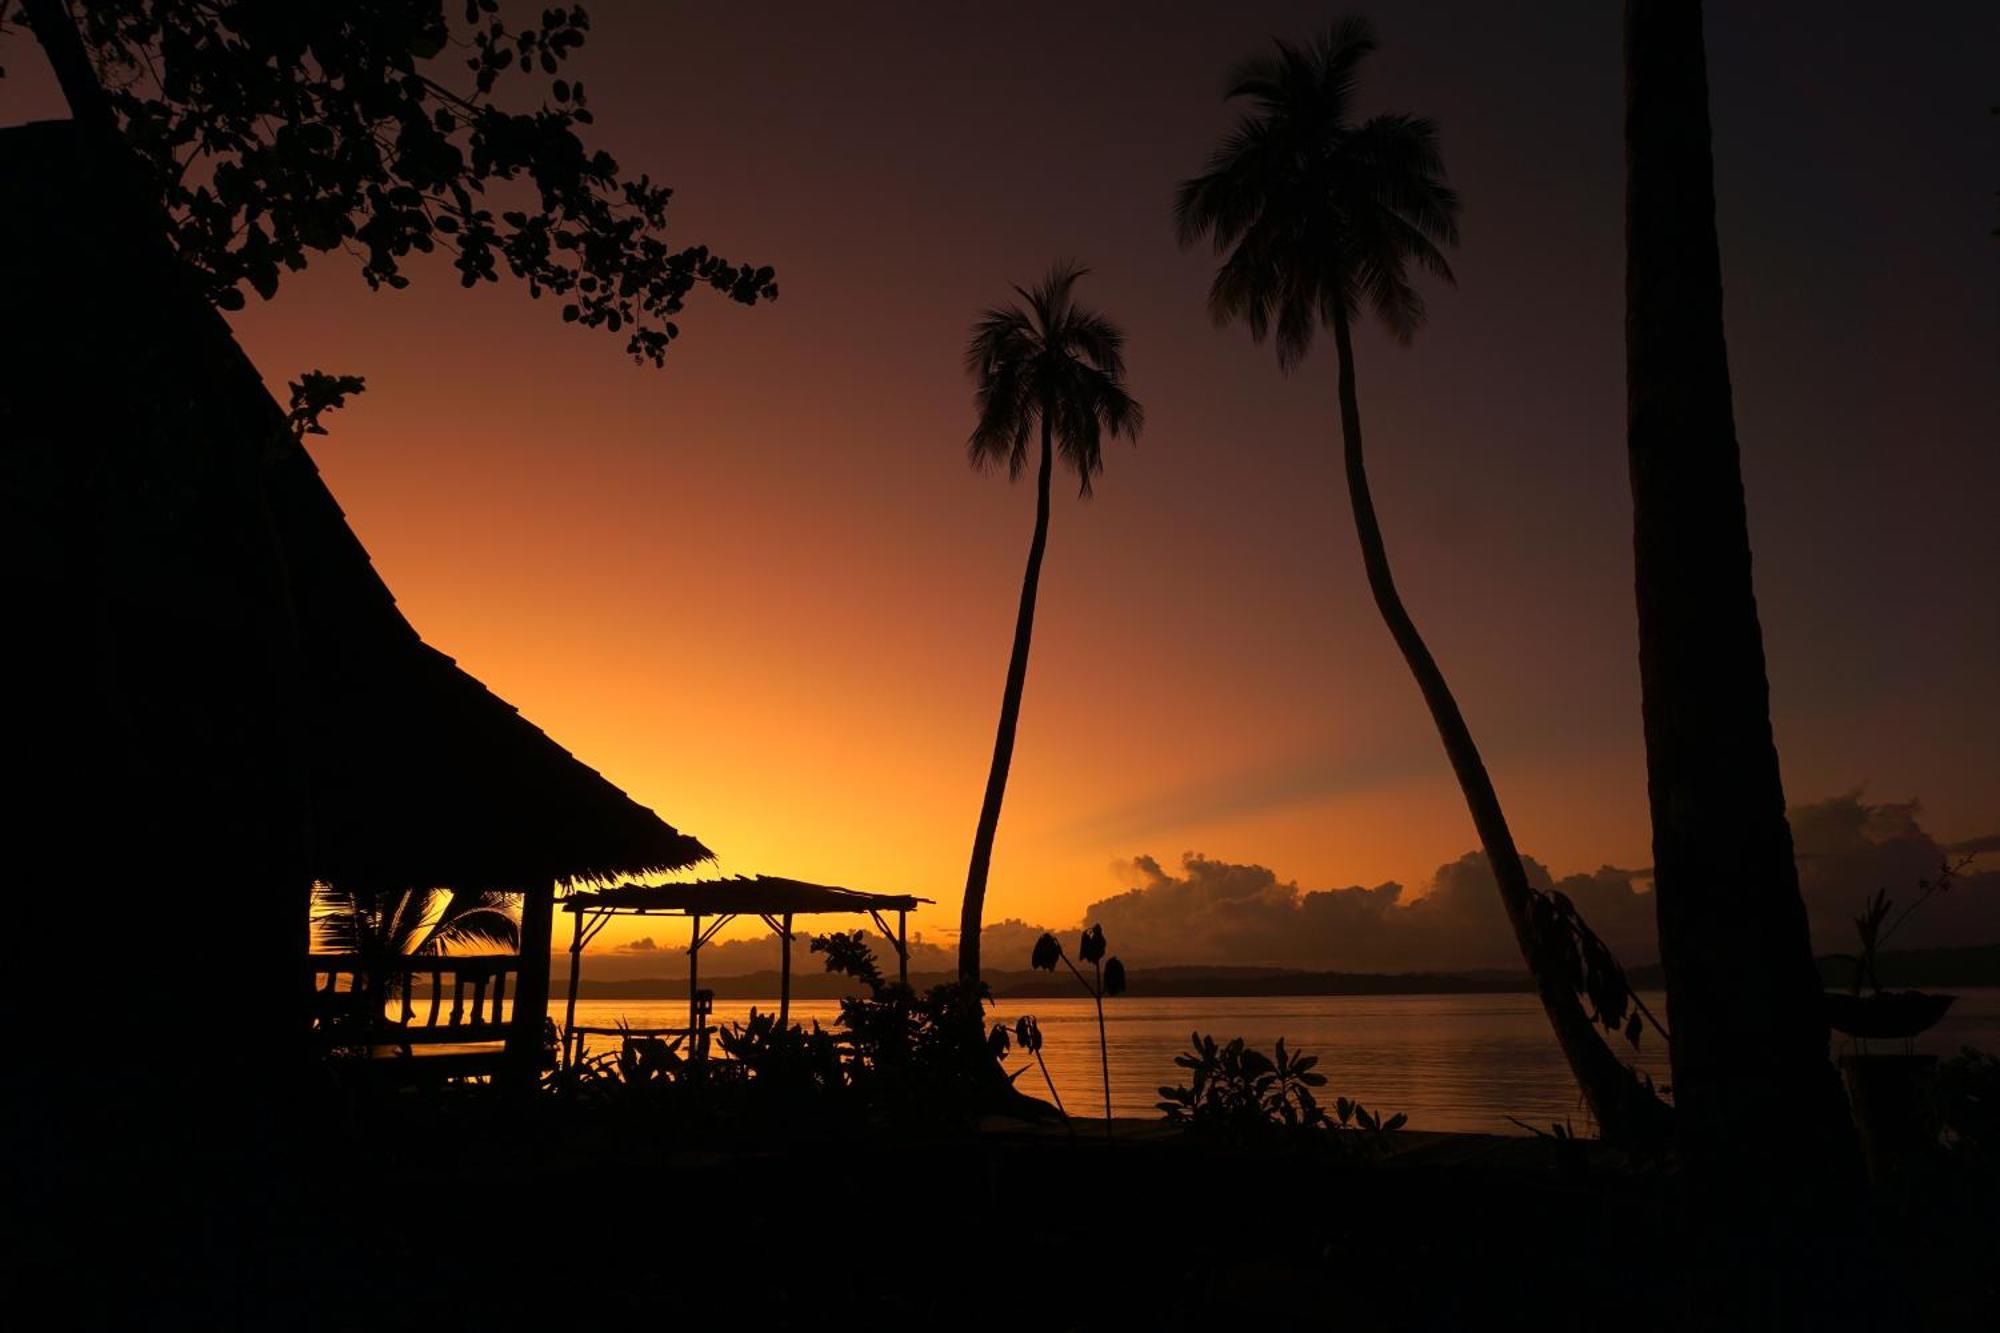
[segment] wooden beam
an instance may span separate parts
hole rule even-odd
[[[581,912],[573,916],[573,939],[570,948],[570,964],[565,1015],[563,1046],[565,1067],[573,1066],[580,1055],[580,1049],[573,1049],[576,1023],[576,1004],[578,996],[582,948],[585,941],[585,917]]]
[[[702,917],[698,912],[691,915],[691,942],[688,949],[689,965],[689,997],[690,1027],[698,1027],[699,1019],[696,1006],[696,996],[698,989],[698,956],[702,941],[701,929]]]
[[[785,913],[780,933],[781,945],[781,988],[779,1022],[781,1028],[788,1025],[791,985],[792,941],[793,914]]]
[[[507,1082],[520,1090],[533,1089],[539,1078],[543,1033],[546,1026],[555,892],[553,878],[528,886],[522,896],[520,931],[520,972],[507,1048],[508,1060]]]

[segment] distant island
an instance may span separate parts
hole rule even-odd
[[[1129,971],[1129,994],[1142,996],[1219,997],[1513,993],[1532,991],[1534,981],[1524,970],[1499,969],[1395,973],[1363,973],[1246,966],[1169,966]],[[1888,952],[1879,959],[1878,970],[1884,987],[2000,987],[2000,944]],[[685,976],[596,981],[586,976],[579,984],[580,999],[670,1000],[686,997]],[[1072,978],[1031,971],[988,971],[985,975],[995,999],[1069,997],[1077,994]],[[779,973],[768,971],[702,978],[719,1000],[772,999],[779,993]],[[792,995],[799,999],[832,999],[859,992],[849,978],[800,969],[792,977]],[[1852,975],[1848,962],[1829,955],[1818,960],[1822,976],[1829,989],[1845,989]],[[1631,968],[1630,979],[1640,989],[1660,989],[1661,975],[1657,963]],[[910,982],[920,990],[953,980],[951,973],[912,973]],[[560,996],[567,981],[559,976],[553,986]]]

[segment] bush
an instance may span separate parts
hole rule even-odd
[[[1939,1066],[1939,1086],[1941,1109],[1948,1143],[1953,1150],[1977,1161],[2000,1166],[2000,1057],[1968,1046]]]
[[[984,988],[972,993],[957,985],[938,986],[921,996],[905,985],[885,981],[860,931],[814,939],[812,951],[825,954],[828,970],[858,978],[870,994],[843,999],[838,1031],[780,1023],[774,1015],[753,1010],[746,1022],[719,1027],[714,1037],[723,1059],[684,1049],[682,1039],[626,1036],[619,1048],[550,1074],[548,1087],[573,1099],[626,1110],[699,1141],[743,1133],[850,1132],[888,1125],[903,1129],[957,1128],[969,1123],[1005,1078],[983,1041]]]
[[[1167,1118],[1194,1132],[1240,1143],[1278,1139],[1316,1141],[1323,1131],[1358,1131],[1372,1135],[1389,1134],[1407,1124],[1406,1114],[1382,1117],[1347,1097],[1338,1097],[1329,1109],[1312,1090],[1326,1086],[1326,1076],[1315,1071],[1318,1056],[1288,1052],[1282,1037],[1277,1043],[1274,1058],[1247,1046],[1241,1037],[1219,1046],[1214,1037],[1191,1033],[1192,1050],[1174,1061],[1192,1074],[1190,1085],[1160,1087],[1159,1107]]]

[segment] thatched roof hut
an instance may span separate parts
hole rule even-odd
[[[155,226],[69,121],[0,130],[0,316],[9,338],[0,365],[0,551],[17,638],[13,698],[29,702],[13,758],[36,782],[23,816],[42,821],[25,861],[41,873],[106,866],[144,876],[150,893],[187,886],[224,900],[275,892],[303,935],[305,876],[349,883],[507,889],[679,869],[711,855],[573,756],[419,636],[400,611],[274,400],[218,315],[187,287]]]

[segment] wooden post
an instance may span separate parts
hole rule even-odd
[[[902,985],[907,988],[908,980],[907,909],[898,911],[898,931],[897,944],[900,967],[899,978]]]
[[[781,948],[781,989],[779,1018],[780,1028],[788,1024],[791,985],[792,941],[793,914],[787,913],[782,916]]]
[[[543,1033],[546,1026],[555,886],[552,878],[526,888],[522,897],[520,928],[520,980],[506,1046],[508,1081],[519,1089],[531,1089],[538,1079]]]
[[[563,1046],[566,1066],[573,1066],[581,1053],[574,1036],[576,1003],[578,994],[580,966],[585,928],[584,912],[574,912],[573,940],[570,949],[570,967],[567,991]]]
[[[698,953],[701,942],[701,914],[695,913],[691,915],[692,924],[689,954],[689,1027],[691,1032],[700,1026],[697,1001],[698,981]]]

